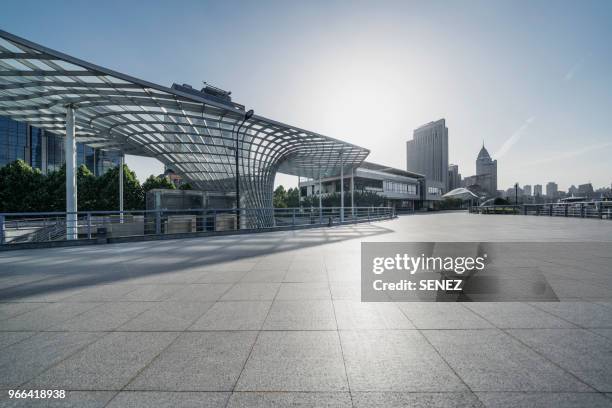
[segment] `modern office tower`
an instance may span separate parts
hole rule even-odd
[[[578,195],[585,198],[590,199],[592,198],[594,194],[594,190],[592,184],[590,183],[585,183],[587,184],[582,184],[578,186]]]
[[[533,195],[537,197],[543,196],[542,195],[542,185],[538,184],[536,184],[535,186],[534,184]]]
[[[462,178],[460,172],[459,174],[459,169],[458,165],[454,164],[450,164],[448,168],[448,185],[447,190],[450,191],[457,188],[461,187]]]
[[[578,189],[575,185],[571,185],[568,189],[568,195],[571,196],[577,196],[578,194]]]
[[[526,196],[531,196],[532,194],[532,186],[530,185],[525,185],[523,188],[523,195]]]
[[[444,194],[448,186],[448,129],[445,124],[445,118],[440,120],[426,124],[414,130],[413,136],[412,140],[407,141],[407,171],[425,175],[427,186],[426,194],[427,200],[432,200],[441,199],[441,195]]]
[[[0,167],[19,159],[23,160],[32,167],[38,169],[44,174],[59,170],[64,163],[64,138],[58,134],[17,121],[8,117],[0,116]],[[78,141],[76,145],[77,166],[84,164],[94,175],[102,175],[109,169],[119,164],[121,153],[116,150],[105,150],[94,148]]]
[[[557,183],[553,182],[549,182],[546,186],[546,196],[549,198],[553,198],[557,197],[558,193],[558,187]]]
[[[497,188],[497,160],[493,160],[489,154],[483,143],[483,145],[480,151],[476,160],[476,176],[483,176],[488,175],[488,178],[484,179],[484,183],[481,185],[485,191],[486,191],[492,196],[496,194]]]

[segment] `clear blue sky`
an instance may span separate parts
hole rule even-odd
[[[483,140],[492,155],[498,157],[499,188],[507,188],[517,180],[521,185],[557,181],[563,190],[572,185],[591,181],[596,187],[612,183],[612,136],[609,120],[612,115],[612,1],[400,1],[396,2],[370,1],[247,1],[52,1],[2,0],[0,28],[88,61],[167,86],[175,81],[199,85],[202,79],[232,91],[234,99],[264,116],[359,144],[372,150],[369,160],[405,169],[405,141],[411,138],[413,128],[445,116],[449,129],[449,156],[464,176],[475,173],[474,162]],[[128,159],[141,178],[162,168],[149,161]],[[294,182],[291,178],[280,176],[280,182]]]

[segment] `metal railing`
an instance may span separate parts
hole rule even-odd
[[[265,208],[243,209],[204,209],[170,210],[114,211],[81,211],[74,213],[58,212],[0,213],[0,245],[40,242],[65,241],[69,237],[80,239],[96,239],[106,242],[107,238],[196,233],[211,233],[242,230],[262,230],[330,226],[341,224],[382,220],[397,216],[392,207],[327,207],[315,208]],[[345,218],[342,222],[342,211]]]
[[[612,220],[612,201],[599,201],[597,202],[550,203],[544,204],[499,205],[483,206],[472,207],[469,212],[481,214],[511,214],[524,215],[547,216],[574,217],[604,219]]]

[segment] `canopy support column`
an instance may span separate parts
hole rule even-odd
[[[343,161],[343,152],[340,152],[340,163],[341,167],[340,178],[341,196],[340,213],[340,221],[344,223],[344,175],[343,166],[344,168]]]
[[[350,186],[351,192],[351,217],[353,218],[355,217],[354,198],[354,168],[351,168],[351,182]]]
[[[124,223],[124,213],[123,215],[124,207],[124,155],[122,154],[120,158],[119,171],[119,203],[120,219],[120,223]]]
[[[75,110],[73,106],[69,104],[66,111],[66,126],[65,149],[66,175],[66,240],[76,240],[78,236],[77,196],[76,169],[76,150],[75,127]]]

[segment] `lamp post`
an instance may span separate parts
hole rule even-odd
[[[252,109],[245,113],[244,117],[236,132],[236,136],[235,141],[236,142],[235,149],[235,168],[236,178],[235,182],[236,192],[236,202],[237,222],[236,229],[240,229],[240,194],[239,175],[239,138],[240,130],[244,123],[253,116],[254,112]]]

